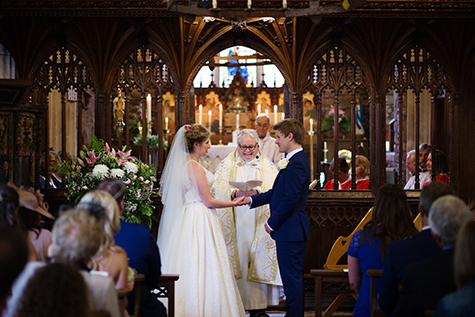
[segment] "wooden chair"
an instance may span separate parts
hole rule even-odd
[[[168,298],[168,317],[174,317],[175,303],[175,281],[179,280],[179,275],[175,274],[162,274],[160,282],[154,296],[161,298]]]
[[[102,310],[104,311],[94,311],[90,313],[90,317],[110,317],[110,312],[108,311]]]
[[[117,293],[119,306],[119,311],[122,317],[123,317],[127,306],[127,297],[129,293],[127,289],[116,289]]]
[[[419,232],[422,230],[422,226],[420,213],[418,213],[416,217],[415,216],[413,223],[414,221],[414,225]]]
[[[340,236],[333,245],[327,257],[326,263],[324,264],[323,269],[315,269],[311,270],[311,274],[314,278],[315,282],[315,317],[328,317],[332,315],[348,296],[352,296],[356,299],[357,295],[349,286],[348,275],[347,271],[348,267],[346,264],[338,264],[341,258],[347,253],[349,244],[354,233],[363,228],[366,223],[371,219],[373,207],[366,214],[357,226],[349,236],[345,237]],[[343,285],[343,286],[332,292],[339,293],[335,299],[322,314],[322,303],[323,283],[333,283]]]
[[[130,317],[140,317],[140,310],[141,290],[141,283],[145,281],[145,276],[142,274],[137,274],[135,278],[134,287],[134,311],[133,315],[130,315]]]
[[[376,281],[382,277],[383,270],[375,269],[370,269],[366,271],[370,277],[370,317],[383,317],[385,316],[378,304],[376,289]]]

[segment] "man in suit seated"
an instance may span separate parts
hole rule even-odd
[[[462,226],[470,221],[470,212],[468,206],[460,199],[453,195],[447,195],[437,199],[433,204],[430,210],[429,217],[429,223],[432,234],[443,250],[441,253],[433,258],[409,265],[404,271],[402,286],[399,293],[399,298],[392,316],[425,316],[424,310],[435,310],[437,304],[442,297],[447,294],[456,290],[454,279],[454,246],[456,237],[459,230]]]
[[[441,182],[434,182],[424,187],[420,196],[420,202],[418,208],[423,228],[419,234],[411,238],[395,241],[389,244],[383,270],[383,275],[380,284],[379,304],[381,308],[386,316],[391,316],[398,299],[398,292],[403,276],[404,268],[410,264],[431,258],[437,255],[442,251],[431,234],[428,218],[431,205],[437,199],[445,195],[455,195],[455,190],[446,184]]]
[[[161,277],[161,264],[159,251],[156,242],[147,226],[139,224],[128,223],[121,220],[121,227],[120,231],[115,237],[115,243],[126,251],[129,261],[129,267],[134,268],[140,274],[145,275],[145,280],[141,285],[140,312],[140,317],[163,317],[167,315],[166,309],[162,303],[151,293],[151,290],[157,288]],[[124,207],[125,185],[123,182],[117,179],[111,178],[103,181],[99,184],[97,189],[109,192],[117,201],[120,211],[122,217]],[[128,304],[127,309],[130,314],[133,314],[134,302],[134,292],[130,292],[128,298]]]

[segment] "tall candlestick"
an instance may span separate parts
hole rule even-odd
[[[283,0],[283,8],[286,9],[287,7],[287,0]]]
[[[310,123],[310,131],[313,131],[313,119],[311,118],[309,119]]]
[[[219,126],[221,129],[222,125],[222,119],[223,121],[222,116],[222,109],[223,111],[222,106],[222,104],[219,104]]]
[[[146,98],[147,108],[147,131],[150,135],[151,133],[151,96],[149,93]]]
[[[236,130],[239,131],[239,113],[236,113]]]
[[[167,117],[165,117],[165,130],[168,130],[168,124],[169,118]]]
[[[277,105],[274,105],[274,124],[278,123],[277,122],[277,109],[278,109]]]
[[[282,112],[282,120],[286,119],[285,118],[285,112]]]
[[[313,144],[313,136],[312,129],[313,121],[314,120],[310,119],[311,124],[310,141],[310,180],[313,181],[314,173],[314,161]]]
[[[265,113],[268,117],[269,113],[268,109],[265,109]]]
[[[217,8],[217,0],[213,0],[212,3],[213,8]]]
[[[199,108],[199,124],[202,124],[202,115],[203,107],[200,103]]]
[[[251,10],[252,0],[247,0],[247,4],[249,10],[250,8]]]
[[[212,110],[209,110],[208,113],[208,125],[210,132],[211,130],[211,126],[212,114]]]
[[[257,114],[259,115],[261,112],[261,106],[262,105],[258,104],[257,109]]]

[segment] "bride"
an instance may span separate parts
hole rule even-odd
[[[161,218],[158,236],[158,244],[162,258],[162,272],[169,274],[179,274],[179,279],[176,284],[175,315],[179,317],[202,316],[245,316],[243,305],[230,265],[224,238],[219,219],[214,212],[214,208],[223,208],[242,204],[242,198],[231,202],[218,200],[213,198],[210,191],[214,178],[213,174],[202,167],[198,162],[200,157],[206,156],[210,145],[209,139],[210,133],[202,124],[194,124],[181,127],[175,137],[160,182],[160,191],[164,208]]]

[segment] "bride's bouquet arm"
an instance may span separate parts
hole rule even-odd
[[[237,199],[233,201],[224,201],[213,198],[210,191],[207,181],[205,173],[202,167],[196,162],[192,162],[192,174],[194,178],[194,184],[196,187],[199,195],[206,207],[211,209],[231,207],[238,206],[241,199]]]

